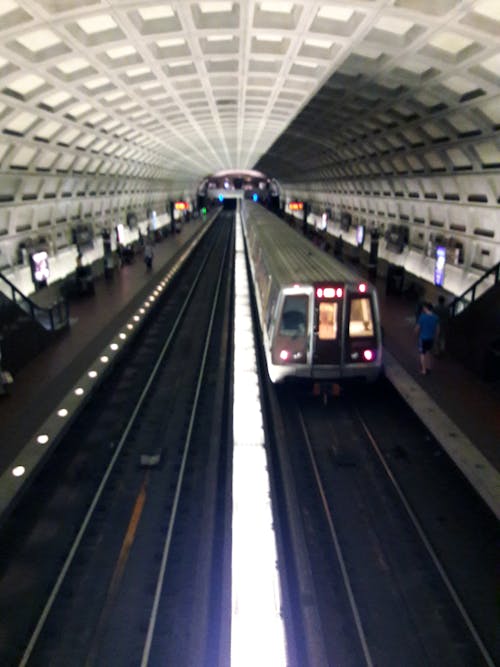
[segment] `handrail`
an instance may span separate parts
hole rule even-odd
[[[66,299],[61,300],[52,306],[47,308],[38,305],[28,297],[21,292],[7,277],[0,273],[0,280],[8,286],[11,292],[11,298],[12,302],[19,305],[24,311],[30,315],[31,319],[36,321],[45,328],[53,331],[58,330],[68,325],[69,321],[69,312],[68,303]]]
[[[449,308],[451,316],[457,315],[464,310],[466,306],[475,301],[476,297],[476,290],[479,285],[492,275],[494,275],[494,286],[500,281],[500,262],[491,268],[469,287],[467,290],[457,297],[450,303]],[[470,294],[470,298],[466,295]]]

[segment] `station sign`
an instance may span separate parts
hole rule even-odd
[[[442,246],[436,246],[436,255],[434,271],[434,284],[437,286],[442,286],[444,281],[444,277],[446,260],[446,248]]]
[[[32,278],[35,286],[39,286],[46,285],[50,274],[49,268],[48,253],[45,251],[34,252],[30,257],[31,263]]]

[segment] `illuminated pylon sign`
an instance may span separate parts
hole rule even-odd
[[[292,201],[294,202],[290,202],[289,207],[290,211],[299,211],[303,210],[304,206],[304,205],[302,201]]]
[[[175,210],[179,210],[182,211],[187,210],[189,209],[189,205],[188,202],[182,201],[179,201],[175,202]]]

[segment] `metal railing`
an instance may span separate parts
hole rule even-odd
[[[474,283],[462,294],[457,297],[450,303],[449,308],[451,316],[457,315],[464,311],[466,308],[484,293],[487,290],[483,288],[479,294],[479,287],[485,287],[485,282],[490,280],[491,284],[488,285],[487,289],[491,288],[499,282],[500,278],[500,262],[490,269]]]
[[[33,320],[39,323],[45,329],[49,331],[56,331],[66,327],[69,323],[69,308],[67,300],[61,299],[49,307],[41,307],[28,297],[23,294],[10,280],[0,273],[0,290],[11,302],[19,307]]]

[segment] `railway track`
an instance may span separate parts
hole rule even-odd
[[[161,664],[189,665],[221,663],[224,649],[220,641],[224,589],[225,533],[227,510],[229,428],[228,400],[231,358],[230,347],[233,226],[231,217],[215,224],[169,293],[162,295],[140,335],[69,430],[54,456],[2,530],[0,597],[0,664],[5,665],[138,665]]]
[[[302,628],[309,654],[312,646],[321,645],[320,661],[303,661],[303,665],[413,665],[420,667],[424,665],[496,665],[499,659],[495,625],[494,575],[498,530],[495,522],[444,455],[384,380],[376,389],[347,390],[343,396],[325,405],[319,400],[306,397],[293,388],[269,388],[269,424],[274,432],[272,456],[275,475],[279,480],[278,502],[283,520],[281,555],[293,600],[307,591],[309,611],[314,607],[318,618],[295,618],[295,624]],[[462,523],[451,521],[462,514]]]

